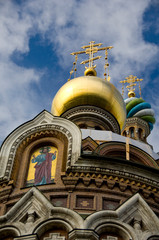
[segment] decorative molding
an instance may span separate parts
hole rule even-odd
[[[64,236],[60,236],[60,234],[58,233],[51,233],[50,232],[49,237],[45,237],[44,240],[65,240],[65,237]]]
[[[14,240],[38,240],[38,239],[37,235],[36,235],[32,234],[34,235],[22,236],[14,238]]]
[[[69,240],[99,240],[99,238],[98,234],[93,231],[94,230],[86,229],[77,229],[73,230],[73,231],[69,233]]]
[[[144,127],[146,138],[150,133],[150,129],[148,123],[144,120],[140,118],[136,117],[130,117],[132,118],[127,118],[126,121],[125,126],[122,132],[124,132],[124,131],[126,128],[132,126],[130,125],[135,126],[137,124],[139,124],[142,129]]]
[[[126,159],[126,143],[120,142],[115,142],[111,141],[113,142],[105,142],[99,145],[94,152],[96,154],[100,156],[104,156],[115,157],[121,159],[121,157]],[[133,162],[137,162],[140,164],[147,165],[145,166],[153,167],[157,169],[159,169],[158,165],[152,156],[148,153],[138,147],[133,145],[130,143],[129,142],[130,151],[129,149],[130,155],[130,161]],[[127,140],[129,139],[128,137]],[[123,152],[123,156],[122,154]]]
[[[93,229],[98,234],[102,232],[102,227],[105,230],[110,228],[115,229],[115,233],[120,233],[120,236],[124,239],[147,239],[146,237],[144,238],[143,236],[145,233],[145,229],[147,230],[146,233],[152,234],[156,233],[157,234],[159,227],[159,220],[157,217],[148,205],[138,193],[137,193],[125,202],[118,208],[114,211],[108,210],[99,211],[92,214],[86,218],[84,227],[89,229]],[[139,215],[142,220],[142,225],[141,234],[139,238],[137,237],[138,231],[138,229],[134,229],[131,225],[132,219],[136,218],[137,213]]]
[[[107,235],[107,239],[101,239],[104,240],[118,240],[118,237],[108,236]]]
[[[69,209],[61,207],[54,207],[48,199],[42,194],[38,188],[34,187],[33,187],[3,216],[0,216],[0,226],[6,226],[9,224],[10,226],[14,226],[16,222],[17,229],[19,225],[20,231],[22,235],[31,234],[36,234],[38,235],[42,228],[46,229],[46,225],[49,224],[48,225],[52,223],[53,219],[54,219],[55,224],[57,220],[57,222],[62,222],[63,226],[67,225],[68,231],[70,231],[74,228],[79,228],[79,226],[83,227],[83,220],[81,216],[77,213]]]
[[[159,188],[159,181],[152,180],[152,179],[135,174],[124,171],[112,169],[95,167],[91,166],[92,167],[86,166],[72,166],[66,174],[66,176],[70,177],[75,176],[77,179],[77,176],[83,177],[84,178],[89,176],[91,177],[92,175],[94,179],[98,176],[102,177],[101,176],[101,173],[103,177],[101,178],[106,179],[107,177],[107,175],[111,175],[115,177],[121,177],[125,179],[125,178],[127,179],[128,178],[135,182],[138,181],[143,183],[148,184],[155,188]],[[95,174],[91,172],[96,172],[96,174]]]
[[[16,153],[18,147],[22,144],[27,144],[35,138],[37,138],[42,135],[42,134],[46,136],[50,134],[56,136],[57,133],[61,133],[61,137],[63,134],[68,140],[67,163],[67,167],[71,165],[71,163],[75,163],[80,155],[81,149],[81,133],[78,127],[72,122],[66,119],[55,117],[47,111],[43,111],[36,117],[32,120],[22,125],[16,129],[7,137],[2,146],[0,154],[0,171],[1,175],[0,177],[0,181],[4,181],[9,180],[13,166]]]
[[[94,116],[99,122],[99,118],[103,123],[104,125],[106,124],[108,126],[112,128],[108,130],[110,130],[116,133],[120,133],[120,128],[118,123],[114,116],[110,113],[106,111],[103,109],[93,106],[94,107],[88,106],[81,106],[79,107],[75,107],[69,110],[62,114],[62,117],[64,117],[72,121],[73,121],[84,116],[86,117],[87,115],[92,117]]]
[[[0,234],[11,229],[15,228],[17,237],[15,237],[16,240],[21,239],[34,239],[36,240],[36,236],[40,236],[48,230],[59,224],[69,233],[69,240],[82,239],[87,239],[97,240],[102,232],[102,228],[106,229],[111,227],[119,232],[121,237],[126,236],[124,239],[147,239],[147,236],[143,238],[144,233],[149,234],[148,237],[159,234],[159,220],[152,210],[144,200],[138,193],[133,196],[125,202],[119,207],[115,211],[109,210],[104,210],[93,213],[84,220],[79,214],[72,210],[65,208],[58,207],[54,207],[50,202],[37,188],[33,187],[4,215],[0,217]],[[36,212],[39,217],[38,220],[29,222],[24,220],[25,221],[21,221],[23,216],[27,213],[32,215]],[[136,236],[138,229],[133,227],[133,219],[137,220],[142,222],[140,232],[141,230],[141,238],[137,238]],[[53,233],[49,237],[45,237],[45,240],[51,240],[55,239],[64,240],[64,236]],[[145,233],[145,229],[147,230]]]
[[[153,199],[157,204],[159,201],[159,182],[156,182],[149,179],[148,178],[139,176],[140,175],[126,173],[121,171],[109,169],[105,169],[105,173],[99,171],[99,168],[96,168],[96,174],[92,173],[91,171],[87,172],[86,173],[86,168],[82,170],[73,171],[69,172],[64,176],[62,176],[63,183],[67,186],[74,189],[78,187],[78,183],[83,182],[84,186],[88,187],[92,182],[96,185],[97,188],[101,188],[105,183],[108,189],[113,189],[115,186],[119,188],[121,192],[125,192],[128,189],[132,191],[132,193],[135,193],[140,190],[143,195],[146,199],[153,195]]]

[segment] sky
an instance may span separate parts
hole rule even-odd
[[[143,79],[141,86],[142,90],[142,97],[145,101],[150,103],[155,112],[156,123],[147,141],[154,147],[154,152],[159,152],[159,43],[159,0],[73,0],[0,0],[0,114],[0,142],[1,144],[10,132],[23,123],[35,117],[40,112],[45,109],[50,112],[52,101],[56,93],[61,86],[66,83],[74,60],[70,53],[75,51],[79,51],[82,45],[87,45],[92,40],[98,43],[103,43],[103,46],[111,46],[115,47],[109,53],[109,58],[111,82],[121,91],[121,85],[119,81],[123,80],[131,74]],[[103,78],[104,68],[104,55],[97,63],[97,75]],[[84,67],[79,64],[77,70],[77,76],[83,75]],[[87,59],[88,56],[80,56],[78,63]],[[138,97],[138,90],[136,94]]]

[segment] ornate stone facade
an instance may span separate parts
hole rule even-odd
[[[124,240],[145,240],[156,239],[159,235],[159,212],[158,208],[159,204],[159,179],[158,175],[159,171],[157,163],[153,157],[136,146],[130,146],[130,160],[128,161],[125,156],[126,147],[123,142],[102,142],[93,140],[89,137],[82,140],[81,130],[73,123],[69,120],[62,118],[53,116],[45,110],[30,122],[24,124],[11,133],[2,145],[0,163],[1,170],[0,193],[0,235],[3,240],[12,239],[16,240],[20,239],[45,240],[57,239],[61,240],[68,239],[75,240],[79,239]],[[55,178],[54,183],[26,188],[26,180],[29,164],[30,155],[33,149],[37,146],[44,146],[47,144],[54,146],[58,149],[58,154]]]

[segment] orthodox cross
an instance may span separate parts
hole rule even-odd
[[[140,79],[135,76],[131,75],[130,76],[125,78],[125,80],[119,82],[123,84],[122,87],[122,97],[124,94],[124,83],[130,84],[126,86],[126,87],[128,91],[128,96],[130,97],[134,97],[135,95],[135,89],[134,87],[136,86],[136,82],[140,83],[139,84],[139,94],[141,99],[141,89],[140,82],[144,79]]]
[[[97,47],[97,46],[101,46],[103,44],[101,43],[96,44],[94,43],[96,42],[92,41],[91,40],[90,45],[87,45],[80,48],[85,49],[85,53],[88,54],[89,54],[89,59],[85,61],[82,61],[81,64],[84,64],[89,63],[89,68],[95,68],[96,66],[95,64],[93,67],[94,60],[100,59],[102,57],[100,56],[94,57],[94,53],[98,52],[99,51]]]
[[[74,52],[70,54],[75,56],[75,61],[73,63],[73,67],[71,71],[70,72],[70,78],[67,80],[70,80],[72,74],[74,71],[74,77],[76,76],[76,72],[77,70],[76,66],[79,54],[84,54],[84,53],[89,55],[89,59],[81,62],[81,64],[84,64],[89,63],[88,67],[86,67],[86,69],[90,68],[95,69],[96,67],[96,65],[94,65],[94,61],[99,59],[102,57],[100,56],[94,57],[94,53],[97,53],[98,51],[105,50],[105,63],[104,67],[105,71],[104,76],[105,76],[105,80],[110,81],[110,78],[108,68],[109,67],[108,60],[108,50],[113,48],[112,46],[106,47],[99,47],[103,44],[101,43],[95,43],[95,41],[91,41],[88,45],[80,47],[85,50]]]

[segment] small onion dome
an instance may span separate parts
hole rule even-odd
[[[148,122],[151,131],[153,129],[153,125],[155,122],[154,114],[154,110],[152,108],[151,110],[151,105],[143,100],[142,98],[140,98],[132,97],[125,100],[127,113],[127,118],[134,117],[138,117]]]
[[[60,116],[68,110],[78,106],[82,106],[86,105],[98,107],[107,111],[113,115],[117,121],[120,127],[121,131],[125,123],[126,117],[126,110],[124,101],[120,92],[116,89],[114,85],[107,81],[98,77],[94,76],[90,76],[85,76],[79,77],[71,80],[64,84],[59,90],[53,100],[52,105],[51,113],[56,116]]]

